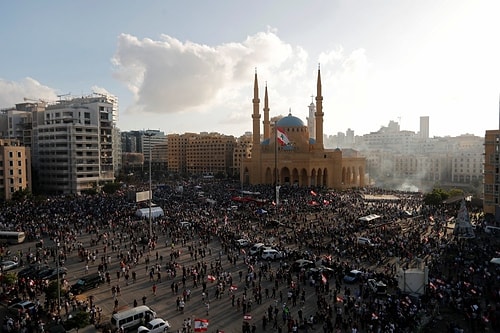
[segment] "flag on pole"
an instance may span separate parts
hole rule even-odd
[[[208,323],[209,323],[208,319],[194,319],[194,331],[197,332],[206,332],[208,329]]]
[[[280,128],[276,128],[277,138],[277,139],[281,146],[284,146],[290,144],[290,143],[289,139],[284,131]]]

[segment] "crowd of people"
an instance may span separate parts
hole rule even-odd
[[[192,291],[199,288],[207,314],[214,311],[214,301],[221,300],[236,312],[244,314],[263,308],[260,325],[255,325],[255,314],[252,321],[243,321],[242,332],[268,331],[285,332],[403,332],[430,325],[444,325],[449,332],[480,332],[486,327],[499,331],[500,324],[499,269],[488,261],[499,251],[498,240],[476,229],[477,239],[456,239],[446,222],[456,215],[458,204],[443,206],[425,206],[422,193],[381,190],[374,188],[339,191],[281,186],[278,203],[275,188],[268,186],[245,186],[250,200],[240,201],[242,193],[238,185],[222,182],[209,182],[156,187],[153,197],[155,203],[163,208],[164,215],[154,219],[152,237],[136,217],[137,203],[131,201],[126,187],[117,193],[48,198],[44,200],[3,203],[0,212],[0,229],[25,231],[28,241],[43,242],[41,247],[30,247],[16,254],[23,263],[47,264],[58,259],[62,266],[69,256],[77,256],[85,267],[96,267],[109,287],[111,299],[116,300],[117,288],[134,283],[140,269],[148,275],[152,295],[166,291],[156,289],[164,282],[169,283],[174,303],[182,316]],[[428,267],[429,283],[423,296],[417,297],[405,293],[398,286],[396,276],[401,268]],[[39,300],[47,286],[20,279],[16,292],[25,299],[38,300],[37,306],[61,321],[55,302],[43,305]],[[235,240],[242,238],[252,243],[261,242],[272,245],[283,253],[283,258],[273,263],[263,261],[239,247]],[[302,258],[310,259],[323,269],[320,273],[310,270],[291,270],[292,261]],[[372,278],[387,283],[390,295],[377,295],[368,288],[366,282]],[[39,327],[39,316],[25,314],[13,328]],[[346,285],[343,276],[354,268],[364,272],[355,285]],[[77,304],[98,318],[102,312],[96,304]],[[364,246],[356,243],[359,236],[371,239],[375,246]],[[379,217],[371,222],[362,221],[360,217],[375,213]],[[80,241],[82,235],[92,235],[91,244],[85,244]],[[64,304],[76,304],[73,297],[65,295]],[[269,221],[278,221],[277,227],[267,227]],[[192,326],[183,324],[180,330],[187,332]],[[181,225],[181,221],[190,221],[188,227]],[[456,319],[442,323],[443,317]],[[3,246],[1,256],[9,249]]]

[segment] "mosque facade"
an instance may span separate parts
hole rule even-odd
[[[242,161],[241,181],[246,184],[294,185],[304,187],[320,187],[334,189],[343,189],[365,186],[365,177],[366,159],[353,150],[325,149],[323,142],[323,101],[320,70],[318,67],[316,102],[314,113],[314,126],[311,126],[311,113],[307,125],[299,118],[289,114],[276,121],[270,121],[267,85],[265,91],[263,114],[263,132],[261,136],[261,121],[259,91],[257,74],[255,72],[252,121],[253,125],[252,140],[253,146],[251,156]],[[313,128],[316,133],[310,133],[308,128]]]

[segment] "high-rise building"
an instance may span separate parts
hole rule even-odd
[[[484,212],[488,220],[493,221],[498,225],[500,222],[500,130],[487,130],[485,135],[484,144],[484,151],[485,155],[484,162],[484,193],[483,206]]]
[[[4,200],[9,200],[15,192],[26,189],[31,192],[32,187],[31,170],[31,165],[30,148],[20,145],[20,140],[0,139],[0,198]]]
[[[420,130],[419,135],[421,139],[428,139],[429,137],[429,116],[421,116],[420,119]]]
[[[37,124],[37,131],[39,162],[38,173],[39,185],[45,192],[59,194],[76,194],[88,189],[96,188],[105,183],[114,181],[116,164],[114,160],[115,152],[119,147],[118,133],[113,115],[114,111],[113,101],[108,100],[107,96],[73,98],[48,105],[43,113],[43,121]]]

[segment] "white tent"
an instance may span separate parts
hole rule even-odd
[[[153,207],[151,207],[151,217],[154,218],[162,216],[164,216],[164,212],[162,208],[157,206]],[[142,208],[137,210],[135,215],[141,218],[149,218],[149,216],[150,208],[148,207],[146,208]]]

